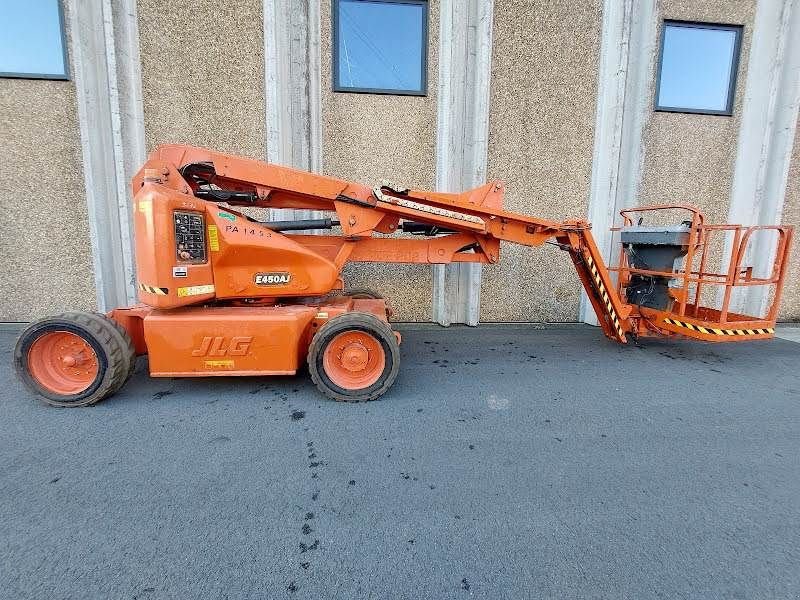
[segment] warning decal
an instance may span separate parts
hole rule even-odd
[[[208,237],[209,247],[210,251],[219,251],[219,244],[218,227],[215,225],[208,225]]]
[[[215,287],[212,283],[208,285],[200,285],[196,286],[180,287],[177,289],[177,293],[178,297],[186,297],[214,293],[215,291]]]

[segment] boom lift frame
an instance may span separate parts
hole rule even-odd
[[[689,205],[650,206],[622,211],[624,240],[618,268],[608,269],[585,220],[551,221],[503,210],[503,183],[495,182],[459,194],[407,189],[387,182],[373,188],[335,178],[189,146],[171,145],[157,147],[133,180],[139,306],[114,308],[108,315],[69,313],[34,323],[21,336],[14,356],[18,372],[27,385],[51,404],[70,407],[91,404],[117,391],[131,375],[136,354],[148,354],[152,377],[294,374],[306,361],[313,380],[325,394],[337,400],[368,401],[385,393],[398,373],[400,335],[389,326],[391,307],[375,292],[346,290],[340,273],[347,262],[426,263],[499,262],[501,241],[534,247],[551,242],[569,254],[606,337],[625,344],[630,337],[681,335],[702,340],[731,342],[772,337],[793,233],[791,226],[706,225],[701,211]],[[777,238],[771,274],[757,278],[744,264],[751,239],[759,231],[772,231]],[[748,316],[730,311],[735,288],[765,285],[772,289],[771,304],[765,315]],[[306,209],[334,213],[336,218],[259,223],[236,207]],[[681,240],[676,255],[687,254],[682,266],[654,269],[640,260],[649,249],[664,250],[650,239],[667,235]],[[637,230],[633,216],[678,209],[692,216],[676,232]],[[724,273],[709,272],[711,235],[728,232],[733,237],[732,256]],[[720,310],[700,304],[709,285],[723,289]],[[290,234],[286,232],[341,227],[339,235]],[[423,237],[395,237],[403,230]]]

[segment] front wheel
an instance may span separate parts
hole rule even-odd
[[[21,333],[14,354],[14,364],[16,372],[25,385],[50,405],[64,407],[75,407],[93,404],[115,393],[132,374],[136,356],[129,336],[110,319],[104,315],[93,313],[71,312],[43,319],[32,324]]]
[[[325,395],[337,401],[360,402],[377,399],[389,389],[396,379],[399,369],[399,345],[396,337],[387,323],[368,313],[350,312],[334,318],[321,327],[312,340],[308,353],[308,364],[312,380]]]

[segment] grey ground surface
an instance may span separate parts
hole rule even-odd
[[[117,396],[89,409],[50,409],[37,401],[14,379],[9,365],[14,333],[0,330],[2,425],[0,446],[0,596],[6,598],[432,598],[798,598],[800,584],[800,345],[787,341],[717,345],[675,341],[651,341],[623,347],[605,340],[595,328],[482,327],[475,329],[406,329],[404,335],[401,375],[385,399],[364,405],[343,405],[321,399],[307,378],[184,380],[149,380],[143,359],[134,378]]]

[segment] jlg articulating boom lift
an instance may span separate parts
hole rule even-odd
[[[133,180],[139,306],[117,308],[107,315],[70,312],[34,323],[22,333],[15,351],[16,369],[26,384],[49,403],[61,406],[90,405],[116,392],[132,374],[136,355],[149,354],[150,375],[158,377],[294,374],[307,361],[312,379],[322,392],[335,400],[364,401],[378,398],[390,388],[398,372],[400,335],[390,329],[388,303],[376,293],[344,289],[340,273],[347,262],[443,263],[460,262],[497,263],[502,241],[530,246],[555,243],[570,256],[606,336],[625,344],[628,337],[681,335],[707,341],[730,342],[772,338],[793,230],[787,226],[757,227],[706,225],[701,212],[689,206],[654,206],[622,211],[620,267],[608,269],[584,220],[555,222],[502,210],[503,186],[497,181],[460,194],[409,190],[387,183],[372,189],[355,183],[188,146],[171,145],[158,148]],[[759,277],[743,265],[752,236],[767,229],[775,240],[772,272]],[[329,210],[332,218],[260,223],[230,207]],[[728,310],[735,289],[752,286],[769,286],[771,303],[765,315],[749,316]],[[675,227],[642,226],[639,215],[677,208],[686,211],[688,219]],[[731,258],[721,273],[712,272],[709,251],[713,234],[730,236]],[[700,305],[713,287],[719,291],[720,309]],[[342,231],[337,235],[292,234],[288,232],[336,228]],[[415,233],[420,237],[390,237],[400,231]]]

